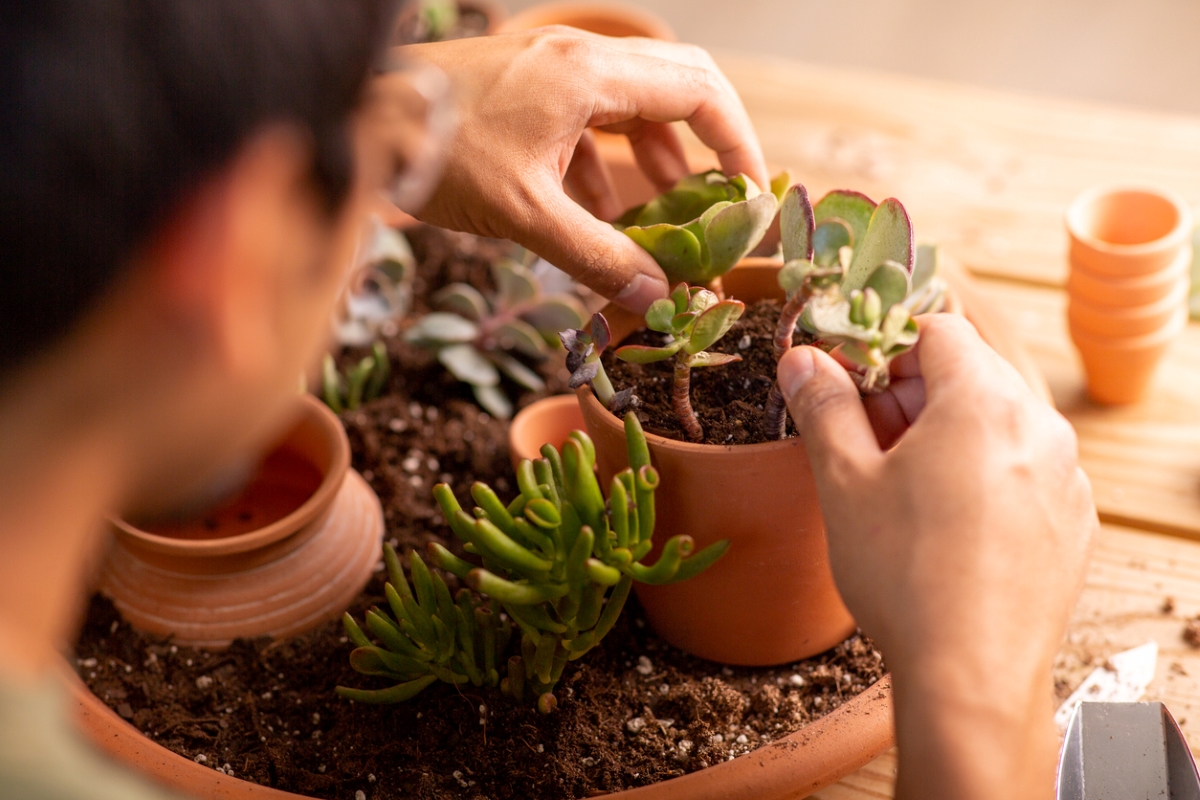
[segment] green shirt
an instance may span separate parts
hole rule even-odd
[[[72,726],[65,689],[53,678],[46,678],[35,684],[16,684],[0,678],[0,797],[4,800],[181,800],[176,796],[141,778],[103,755],[90,746]]]

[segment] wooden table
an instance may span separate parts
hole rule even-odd
[[[814,66],[798,62],[727,55],[717,59],[743,97],[771,164],[787,165],[816,197],[833,188],[856,188],[876,198],[899,196],[912,215],[919,240],[936,241],[979,278],[982,289],[1002,308],[1050,384],[1056,404],[1078,430],[1082,463],[1092,480],[1104,525],[1086,587],[1056,669],[1056,678],[1072,686],[1109,654],[1154,639],[1160,646],[1159,668],[1147,695],[1168,702],[1195,750],[1200,746],[1200,652],[1182,642],[1184,619],[1200,613],[1200,397],[1190,391],[1200,387],[1200,327],[1192,324],[1165,361],[1150,399],[1134,408],[1104,409],[1085,400],[1080,364],[1066,333],[1064,292],[1066,239],[1061,216],[1070,199],[1089,185],[1110,182],[1152,182],[1170,186],[1194,203],[1200,200],[1200,118],[1026,96],[891,75]],[[891,797],[896,763],[893,751],[815,797],[829,800]],[[1174,612],[1162,612],[1165,597],[1174,598]]]

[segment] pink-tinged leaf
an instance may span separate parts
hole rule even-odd
[[[598,353],[602,353],[607,348],[611,341],[611,330],[608,322],[602,313],[597,312],[591,317],[590,324],[591,337]]]
[[[784,262],[796,260],[813,260],[813,234],[815,226],[814,212],[806,188],[801,184],[797,184],[786,190],[779,213]]]
[[[674,302],[675,308],[677,314],[687,312],[690,300],[690,288],[686,282],[682,282],[674,288],[670,294],[670,299]]]
[[[742,302],[734,300],[725,300],[710,308],[697,318],[688,341],[684,347],[687,352],[694,355],[706,350],[724,335],[743,313],[745,307]]]
[[[676,304],[672,299],[663,298],[653,302],[645,315],[645,320],[648,328],[661,333],[671,333],[671,320],[676,314]]]
[[[673,334],[681,334],[693,321],[696,318],[697,314],[693,312],[686,312],[684,313],[675,315],[670,322],[669,332]]]
[[[831,266],[839,263],[839,253],[843,247],[853,247],[854,243],[853,232],[849,224],[840,218],[831,217],[822,222],[814,231],[813,240],[814,262],[822,266]]]
[[[847,291],[863,288],[872,274],[886,261],[894,261],[904,268],[906,272],[911,273],[915,255],[913,232],[909,216],[901,203],[892,197],[878,205],[871,218],[864,238],[856,238],[853,258],[841,285]]]
[[[847,223],[853,234],[854,247],[863,240],[877,204],[864,194],[850,190],[833,190],[814,205],[814,215],[817,226],[829,218],[837,218]]]
[[[700,352],[689,357],[688,366],[694,368],[721,366],[741,361],[741,355],[709,352]]]
[[[662,361],[672,357],[680,350],[681,343],[677,343],[663,347],[651,347],[640,345],[628,345],[617,349],[614,355],[619,359],[630,363],[647,364]]]

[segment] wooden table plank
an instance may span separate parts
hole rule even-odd
[[[857,188],[877,198],[899,196],[912,214],[919,239],[940,241],[973,271],[1056,285],[1065,281],[1066,238],[1062,226],[1062,211],[1078,192],[1096,183],[1119,181],[1161,183],[1173,187],[1193,203],[1200,203],[1200,118],[1037,97],[902,76],[819,66],[794,61],[719,54],[717,60],[743,98],[771,163],[787,166],[818,195],[834,187]]]

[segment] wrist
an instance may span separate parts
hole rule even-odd
[[[955,798],[959,800],[986,800],[1015,797],[1052,798],[1059,740],[1052,721],[1053,701],[1049,663],[1010,667],[1004,660],[985,661],[997,669],[974,665],[960,653],[907,665],[895,665],[894,676],[897,729],[900,765],[897,798]]]

